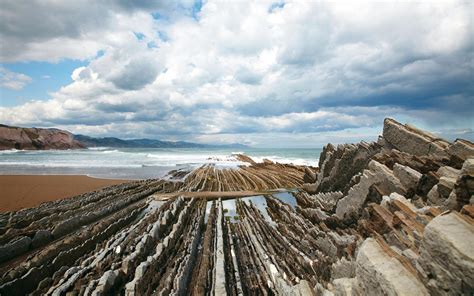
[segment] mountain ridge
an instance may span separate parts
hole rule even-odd
[[[237,143],[219,145],[213,144],[204,144],[191,142],[181,141],[166,141],[146,138],[134,139],[122,139],[115,137],[93,137],[77,134],[79,135],[74,135],[74,138],[84,144],[88,147],[102,147],[125,148],[245,148],[249,146]]]

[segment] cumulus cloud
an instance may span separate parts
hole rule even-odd
[[[144,86],[154,81],[158,74],[160,69],[158,65],[151,60],[142,57],[140,58],[135,58],[131,60],[122,68],[117,71],[110,77],[110,81],[117,87],[121,89],[128,90],[136,90],[140,89]]]
[[[65,2],[33,2],[34,9],[27,10],[25,5],[7,1],[1,12],[7,21],[0,28],[1,40],[8,40],[0,55],[4,61],[34,60],[57,60],[63,58],[89,59],[87,65],[74,70],[71,83],[54,92],[48,102],[39,101],[0,110],[0,120],[11,124],[62,125],[74,131],[99,135],[121,134],[126,137],[176,138],[203,141],[218,141],[220,136],[228,142],[250,142],[263,145],[271,140],[266,134],[280,134],[299,143],[305,143],[304,134],[330,138],[331,133],[352,138],[342,131],[357,129],[375,135],[374,128],[380,129],[383,117],[391,116],[446,133],[473,126],[471,108],[474,99],[472,82],[473,56],[472,3],[461,1],[402,3],[356,2],[351,4],[334,2],[260,1],[227,3],[208,0],[197,13],[194,1],[183,1],[178,3],[116,0],[84,5]],[[36,27],[31,24],[37,16],[27,17],[35,11],[46,20]],[[47,115],[36,110],[52,108]]]
[[[0,67],[0,87],[7,88],[5,89],[15,90],[17,91],[23,89],[26,85],[32,81],[32,78],[24,74],[20,73],[13,72],[3,67]]]

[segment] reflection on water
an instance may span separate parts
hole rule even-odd
[[[270,217],[267,210],[267,205],[265,197],[262,194],[257,196],[253,196],[238,198],[242,201],[247,202],[248,204],[252,203],[261,213],[267,222],[271,225],[275,225],[274,221]],[[234,223],[238,221],[239,217],[236,208],[236,199],[228,199],[222,201],[224,212],[224,216],[232,222]],[[271,195],[283,202],[288,204],[294,208],[297,202],[292,193],[287,191],[276,193]],[[209,206],[211,202],[208,202],[208,206]]]
[[[271,195],[274,197],[285,203],[289,204],[290,205],[294,208],[296,207],[297,203],[296,199],[295,198],[292,193],[293,192],[287,191],[285,192],[278,193]]]

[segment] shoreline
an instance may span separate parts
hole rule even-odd
[[[58,175],[0,175],[0,212],[16,211],[25,208],[35,207],[44,202],[52,201],[56,200],[69,198],[80,194],[92,191],[105,187],[132,181],[134,180],[114,179],[98,178],[85,175]]]

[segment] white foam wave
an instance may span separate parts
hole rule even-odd
[[[110,150],[112,148],[108,147],[90,147],[88,148],[87,149],[87,150],[98,151]]]
[[[317,166],[319,161],[319,159],[309,160],[311,159],[295,158],[287,158],[279,156],[274,155],[270,155],[268,156],[256,156],[254,157],[250,156],[253,160],[260,163],[264,161],[264,159],[267,159],[271,161],[276,162],[283,164],[289,164],[307,166]]]
[[[23,150],[11,149],[9,150],[2,150],[1,149],[0,154],[9,154],[21,152]]]
[[[75,162],[65,163],[45,163],[23,162],[0,162],[0,166],[9,167],[18,166],[31,167],[35,167],[39,168],[43,167],[48,168],[102,168],[137,168],[144,166],[140,164],[122,164],[100,163],[79,163]]]
[[[223,168],[235,168],[249,163],[238,161],[236,154],[244,154],[241,152],[233,152],[222,150],[215,151],[201,150],[145,149],[116,149],[104,147],[94,147],[97,149],[73,150],[23,151],[19,150],[8,150],[0,151],[0,172],[13,172],[17,170],[26,170],[36,174],[54,167],[66,170],[70,168],[79,168],[83,171],[111,168],[111,172],[117,168],[134,168],[138,170],[146,168],[184,167],[195,168],[205,164],[211,164]],[[284,164],[306,165],[317,166],[318,159],[308,159],[302,154],[284,151],[280,154],[274,151],[255,151],[249,151],[245,154],[260,163],[265,159]]]
[[[98,150],[105,154],[114,153],[121,153],[121,151],[117,150],[113,149],[115,150]]]

